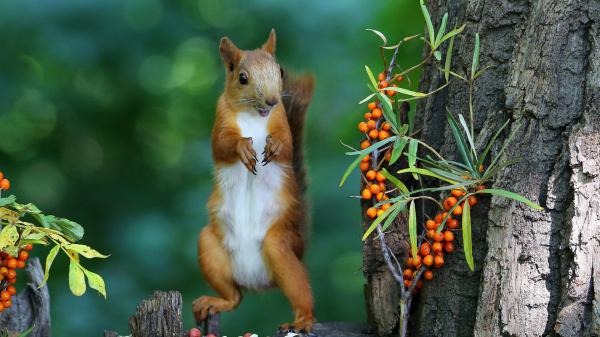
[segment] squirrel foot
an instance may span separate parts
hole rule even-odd
[[[278,331],[283,333],[287,332],[308,333],[312,331],[313,324],[313,320],[296,320],[295,322],[291,324],[289,323],[285,323],[280,325]]]
[[[283,148],[283,144],[280,140],[275,138],[270,135],[268,135],[266,139],[266,144],[263,152],[264,158],[262,162],[263,166],[267,165],[270,162],[280,154]]]
[[[202,296],[193,301],[193,311],[195,319],[199,323],[203,321],[207,318],[209,313],[214,314],[225,311],[231,311],[235,309],[236,305],[233,301],[229,301],[222,298],[215,297],[211,296]]]
[[[251,136],[246,138],[241,138],[238,142],[236,146],[236,151],[241,161],[246,167],[250,172],[256,175],[256,164],[258,160],[255,152],[252,146],[253,142]]]

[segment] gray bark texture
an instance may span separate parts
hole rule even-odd
[[[47,286],[39,287],[43,283],[44,273],[38,258],[35,257],[30,259],[25,270],[29,281],[23,289],[18,289],[19,293],[12,300],[12,305],[9,309],[5,309],[0,315],[0,331],[5,329],[10,333],[17,335],[35,325],[35,327],[27,337],[51,337],[50,308],[50,299]]]
[[[599,0],[506,0],[496,1],[474,0],[429,0],[428,5],[434,23],[439,24],[444,13],[449,12],[449,27],[466,23],[466,29],[455,42],[452,68],[460,74],[470,70],[475,32],[479,32],[481,43],[480,67],[491,66],[476,83],[474,106],[476,143],[484,144],[505,120],[511,119],[510,132],[516,130],[516,136],[504,155],[505,160],[519,158],[519,162],[503,170],[494,185],[523,195],[543,206],[546,211],[538,212],[518,202],[486,197],[476,206],[472,217],[475,272],[470,272],[464,259],[460,237],[457,252],[448,256],[445,265],[423,289],[412,314],[412,336],[474,336],[479,337],[600,336],[600,4]],[[419,103],[417,109],[423,139],[451,158],[456,157],[451,133],[446,123],[446,106],[451,112],[468,115],[467,90],[462,81],[454,80],[443,92]],[[436,68],[428,64],[422,76],[421,91],[433,91],[446,81]],[[499,145],[491,152],[498,153]]]

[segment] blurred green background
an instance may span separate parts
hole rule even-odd
[[[316,299],[316,315],[320,321],[365,321],[358,201],[346,197],[356,193],[357,175],[341,190],[336,186],[349,161],[339,140],[355,144],[360,137],[355,127],[365,108],[356,103],[367,94],[364,63],[380,72],[379,39],[364,28],[379,28],[393,42],[404,36],[421,33],[423,27],[416,0],[394,1],[235,1],[231,0],[173,1],[141,0],[65,1],[1,0],[0,11],[0,168],[12,182],[12,191],[20,201],[33,202],[47,212],[76,220],[86,227],[85,242],[112,256],[107,260],[88,261],[88,266],[105,277],[109,297],[106,301],[92,291],[81,297],[73,297],[68,290],[66,257],[56,260],[49,285],[52,299],[53,330],[55,336],[100,335],[103,329],[114,329],[125,335],[128,319],[138,303],[157,289],[183,292],[186,328],[192,327],[191,302],[199,295],[212,293],[201,278],[196,261],[196,237],[206,218],[205,204],[211,188],[211,159],[209,135],[213,119],[215,102],[222,89],[223,72],[218,53],[218,40],[227,34],[240,48],[254,48],[262,44],[272,26],[278,31],[278,60],[292,69],[311,71],[317,76],[317,90],[309,112],[306,149],[311,183],[309,191],[314,231],[306,259]],[[293,318],[286,300],[278,290],[247,295],[239,309],[222,317],[223,333],[234,337],[248,331],[271,335],[277,325]],[[413,65],[421,54],[421,45],[416,39],[405,46],[400,54],[401,64]],[[46,254],[40,247],[33,253]]]

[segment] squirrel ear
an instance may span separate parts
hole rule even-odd
[[[266,42],[263,44],[262,49],[270,54],[274,57],[275,56],[276,44],[276,36],[275,29],[272,29]]]
[[[223,37],[220,42],[220,46],[219,48],[221,57],[226,67],[232,72],[234,66],[239,62],[241,52],[237,46],[227,37]]]

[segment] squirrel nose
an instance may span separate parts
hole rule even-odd
[[[266,99],[265,101],[266,105],[267,105],[272,108],[273,107],[278,103],[278,99],[276,98],[269,98],[271,99]]]

